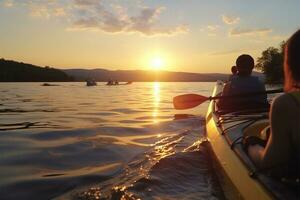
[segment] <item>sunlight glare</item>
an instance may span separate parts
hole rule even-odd
[[[164,67],[164,62],[162,58],[158,57],[154,58],[151,62],[151,66],[153,70],[159,70]]]

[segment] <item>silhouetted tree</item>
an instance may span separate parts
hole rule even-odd
[[[64,72],[60,70],[48,67],[44,68],[21,62],[17,62],[3,59],[0,59],[0,82],[8,82],[21,81],[28,82],[26,81],[34,82],[38,82],[65,81],[69,81],[73,80],[73,78],[69,76]]]
[[[264,51],[262,53],[261,57],[258,58],[257,61],[255,68],[259,70],[265,74],[267,83],[282,83],[283,81],[283,68],[284,48],[285,42],[280,43],[280,48],[270,47]]]

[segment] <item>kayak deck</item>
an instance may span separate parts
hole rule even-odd
[[[258,171],[244,150],[242,142],[243,138],[247,135],[258,135],[268,124],[268,114],[266,111],[248,112],[236,112],[226,113],[226,114],[218,112],[215,101],[212,101],[209,106],[206,121],[207,137],[210,142],[213,153],[218,165],[218,169],[224,177],[221,181],[223,183],[225,195],[230,199],[272,199],[276,198],[281,199],[299,199],[299,195],[295,194],[295,192],[286,185],[277,180],[275,180],[264,173]],[[223,89],[223,83],[218,81],[213,93],[213,97],[219,95]],[[229,187],[232,189],[227,192]]]

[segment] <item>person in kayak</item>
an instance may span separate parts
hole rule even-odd
[[[270,115],[270,136],[265,147],[257,144],[248,146],[248,153],[250,157],[259,169],[272,169],[276,171],[275,173],[284,174],[296,173],[299,178],[300,166],[300,115],[299,117],[300,109],[300,30],[298,30],[288,41],[285,48],[284,65],[284,70],[285,80],[284,87],[285,93],[274,100],[271,106]]]
[[[254,59],[249,55],[243,54],[238,57],[236,61],[237,75],[232,76],[230,81],[225,84],[224,89],[222,93],[223,96],[228,96],[249,93],[261,92],[264,93],[265,91],[265,87],[263,83],[256,77],[251,75],[254,67]],[[228,98],[219,100],[218,105],[221,110],[238,110],[247,109],[260,108],[264,108],[268,106],[267,95],[263,94],[264,95],[254,95],[250,97],[246,97]]]
[[[236,66],[232,66],[231,69],[232,74],[230,75],[228,81],[231,81],[233,77],[235,77],[236,76],[238,71],[237,72],[237,67]]]

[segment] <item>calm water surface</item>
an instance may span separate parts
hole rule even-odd
[[[82,83],[58,83],[60,86],[44,87],[39,83],[0,83],[0,199],[155,199],[223,199],[211,167],[209,157],[204,144],[204,117],[208,104],[203,104],[195,109],[180,111],[174,110],[172,106],[172,98],[177,95],[187,93],[194,93],[210,95],[215,83],[135,83],[131,85],[115,86],[106,86],[102,83],[95,87],[87,87]]]

